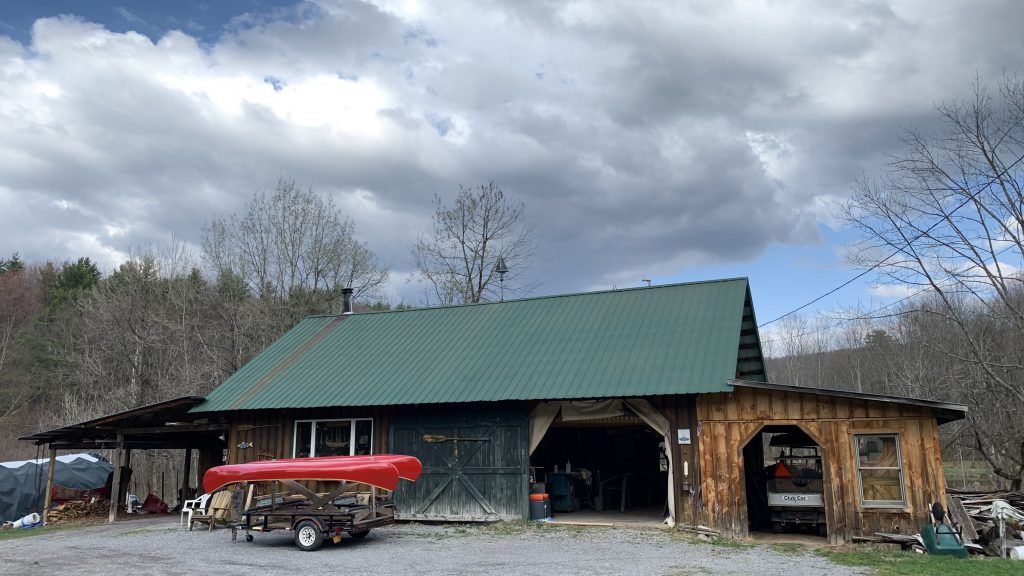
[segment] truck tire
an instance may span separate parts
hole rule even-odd
[[[294,533],[294,541],[297,547],[303,551],[313,551],[319,549],[323,543],[324,539],[324,535],[319,525],[315,522],[311,520],[302,520],[295,526]]]

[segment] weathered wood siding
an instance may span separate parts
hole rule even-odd
[[[764,425],[798,425],[818,441],[823,450],[826,516],[830,542],[848,542],[854,535],[868,536],[877,531],[915,533],[927,519],[930,502],[946,500],[936,419],[932,409],[910,405],[842,398],[822,395],[737,387],[732,393],[698,395],[696,405],[699,433],[697,442],[700,477],[697,508],[702,523],[736,536],[747,536],[748,522],[742,448]],[[899,433],[907,506],[897,509],[866,508],[861,506],[853,444],[853,433]]]
[[[300,410],[290,410],[239,411],[228,413],[231,423],[229,432],[227,462],[231,464],[251,462],[262,459],[292,458],[294,426],[295,420],[369,418],[373,418],[373,453],[388,453],[388,432],[393,410],[389,408],[375,408],[323,408]],[[238,448],[244,442],[253,444],[251,448]]]
[[[395,416],[392,428],[391,444],[396,452],[418,457],[424,465],[423,475],[413,484],[404,483],[395,494],[400,519],[470,521],[524,519],[528,511],[528,481],[529,475],[527,415],[517,404],[503,404],[479,405],[404,411]],[[448,441],[431,443],[423,440],[425,435],[453,439]]]
[[[675,395],[647,399],[668,419],[670,431],[667,448],[672,451],[671,456],[673,464],[673,483],[675,508],[674,517],[677,523],[695,525],[702,522],[700,502],[696,496],[699,486],[696,480],[700,477],[699,461],[697,457],[698,431],[696,412],[696,395]],[[689,429],[691,434],[691,444],[680,444],[676,441],[675,434],[677,429]]]

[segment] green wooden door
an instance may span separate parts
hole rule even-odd
[[[420,459],[424,467],[422,476],[416,483],[402,482],[395,495],[399,519],[481,521],[525,518],[528,512],[528,444],[527,417],[522,412],[508,408],[485,408],[467,406],[456,410],[425,409],[400,415],[394,420],[390,432],[390,446],[393,453],[411,455]]]

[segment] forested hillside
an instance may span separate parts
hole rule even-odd
[[[942,426],[941,430],[946,464],[952,471],[946,479],[950,486],[972,485],[979,475],[978,470],[994,469],[995,478],[982,480],[985,484],[996,482],[1006,487],[1019,486],[1024,473],[1024,420],[1021,416],[1021,403],[1014,393],[989,379],[978,362],[970,360],[968,336],[951,326],[953,321],[938,298],[921,295],[886,309],[884,315],[876,311],[871,319],[852,310],[830,317],[789,316],[778,328],[763,335],[770,379],[778,383],[933,399],[967,405],[969,409],[967,420]],[[984,342],[992,363],[1003,363],[1002,374],[1008,382],[1024,385],[1019,366],[1022,348],[1013,323],[991,311],[990,307],[976,306],[969,314],[961,310],[959,316],[969,320],[966,333]],[[1013,297],[1024,305],[1024,291],[1019,287]]]

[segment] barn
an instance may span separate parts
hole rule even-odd
[[[810,524],[835,543],[879,531],[915,531],[927,518],[929,503],[946,499],[937,426],[964,417],[964,406],[929,401],[767,383],[749,281],[741,278],[434,308],[307,317],[192,408],[192,417],[214,417],[228,424],[226,461],[234,463],[273,458],[392,452],[415,455],[425,463],[421,481],[401,487],[396,495],[402,518],[449,521],[483,521],[528,518],[531,485],[550,493],[555,520],[620,521],[704,525],[736,537],[786,524]],[[776,482],[807,493],[815,512],[780,517],[765,482]]]

